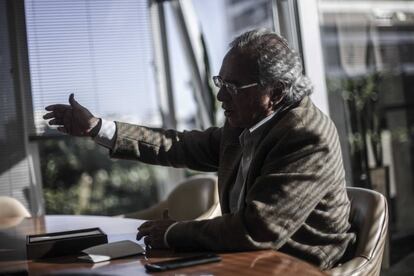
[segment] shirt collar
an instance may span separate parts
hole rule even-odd
[[[260,136],[261,131],[259,130],[258,129],[275,116],[277,112],[273,112],[273,113],[269,115],[260,121],[250,128],[246,129],[240,134],[239,139],[240,144],[244,147],[246,143],[254,143]]]
[[[258,128],[264,124],[276,115],[277,111],[274,112],[263,119],[250,128],[249,127],[249,132],[251,133],[258,129]]]

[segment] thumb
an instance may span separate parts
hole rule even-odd
[[[79,108],[81,106],[74,98],[74,93],[71,93],[69,97],[69,102],[72,108]]]

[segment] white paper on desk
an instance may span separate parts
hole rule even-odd
[[[94,263],[106,261],[113,259],[134,255],[140,254],[146,251],[141,246],[134,242],[127,240],[115,242],[94,246],[83,250],[82,253],[86,254],[86,256],[81,256],[77,258],[89,261]]]

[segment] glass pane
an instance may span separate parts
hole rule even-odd
[[[39,142],[39,149],[46,207],[46,214],[80,214],[115,215],[137,211],[156,203],[158,199],[157,185],[159,181],[168,179],[164,168],[142,164],[138,162],[122,160],[113,160],[108,157],[108,150],[88,139],[76,138],[69,138],[60,140],[47,140]]]
[[[207,1],[201,0],[192,0],[193,5],[197,16],[199,20],[204,37],[208,55],[208,59],[210,63],[211,74],[216,75],[219,73],[223,59],[228,49],[228,45],[235,37],[248,30],[261,27],[265,28],[274,29],[272,10],[272,0],[243,1],[225,0],[211,0]],[[224,116],[219,104],[217,110],[217,124],[220,125],[224,123]]]
[[[74,92],[77,100],[95,115],[107,119],[156,126],[161,125],[156,98],[153,64],[153,50],[148,5],[147,1],[123,0],[110,1],[80,0],[65,1],[43,0],[25,0],[25,6],[33,106],[36,126],[36,134],[52,134],[57,132],[46,126],[46,122],[42,118],[45,106],[56,103],[67,103],[69,93]],[[158,199],[158,184],[168,178],[166,168],[154,167],[133,161],[111,160],[107,149],[99,146],[89,139],[76,139],[69,136],[58,139],[44,139],[38,140],[41,169],[46,206],[46,213],[115,215],[139,210],[155,203]]]
[[[32,87],[32,94],[37,134],[42,134],[45,124],[41,117],[44,113],[44,107],[50,104],[59,102],[67,103],[68,94],[73,92],[80,103],[86,106],[94,113],[109,119],[156,125],[161,125],[160,118],[157,107],[152,63],[153,59],[153,50],[151,37],[148,6],[146,1],[123,0],[119,1],[88,1],[84,0],[70,1],[36,0],[25,0],[29,58]]]
[[[413,180],[414,156],[413,138],[414,110],[414,98],[411,92],[414,82],[414,1],[338,1],[318,0],[322,44],[323,48],[331,114],[337,125],[345,128],[348,135],[348,148],[352,161],[353,185],[375,189],[385,194],[389,200],[391,215],[390,219],[391,255],[391,265],[395,264],[414,250],[414,216],[412,210],[414,206]],[[376,172],[382,167],[389,173],[381,176]]]
[[[0,157],[0,196],[11,196],[23,203],[26,208],[30,209],[30,200],[36,200],[28,197],[30,189],[30,169],[25,146],[23,123],[23,118],[19,115],[21,111],[21,107],[15,85],[14,62],[11,55],[12,51],[9,32],[11,28],[9,25],[6,1],[0,1]]]
[[[195,100],[194,90],[194,86],[192,82],[192,75],[185,56],[185,49],[180,34],[174,14],[170,3],[164,3],[165,14],[165,18],[167,30],[167,39],[171,71],[172,84],[175,112],[178,130],[193,129],[197,127],[195,120],[197,109],[197,104]]]

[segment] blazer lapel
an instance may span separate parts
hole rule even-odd
[[[219,169],[219,174],[218,176],[220,180],[219,193],[221,204],[222,212],[226,213],[230,212],[229,203],[229,193],[231,188],[234,184],[236,179],[242,153],[240,145],[236,145],[228,145],[224,150],[223,166],[219,166],[223,169]]]
[[[239,136],[243,129],[236,128],[232,128],[227,125],[224,129],[223,137],[225,141],[222,145],[223,149],[220,160],[220,164],[218,172],[219,186],[219,195],[222,213],[230,213],[229,202],[229,193],[231,188],[234,184],[236,179],[239,166],[241,159],[242,152],[239,140]]]
[[[283,116],[288,112],[298,106],[303,106],[308,103],[308,99],[306,96],[301,102],[290,106],[285,109],[278,114],[263,126],[264,128],[260,136],[259,142],[256,146],[255,153],[249,168],[245,182],[245,188],[244,197],[246,196],[249,188],[253,185],[255,180],[260,172],[260,169],[264,160],[265,156],[271,148],[275,147],[275,145],[280,139],[284,134],[284,128],[280,127],[274,128],[278,125],[284,125],[284,122],[287,123]]]

